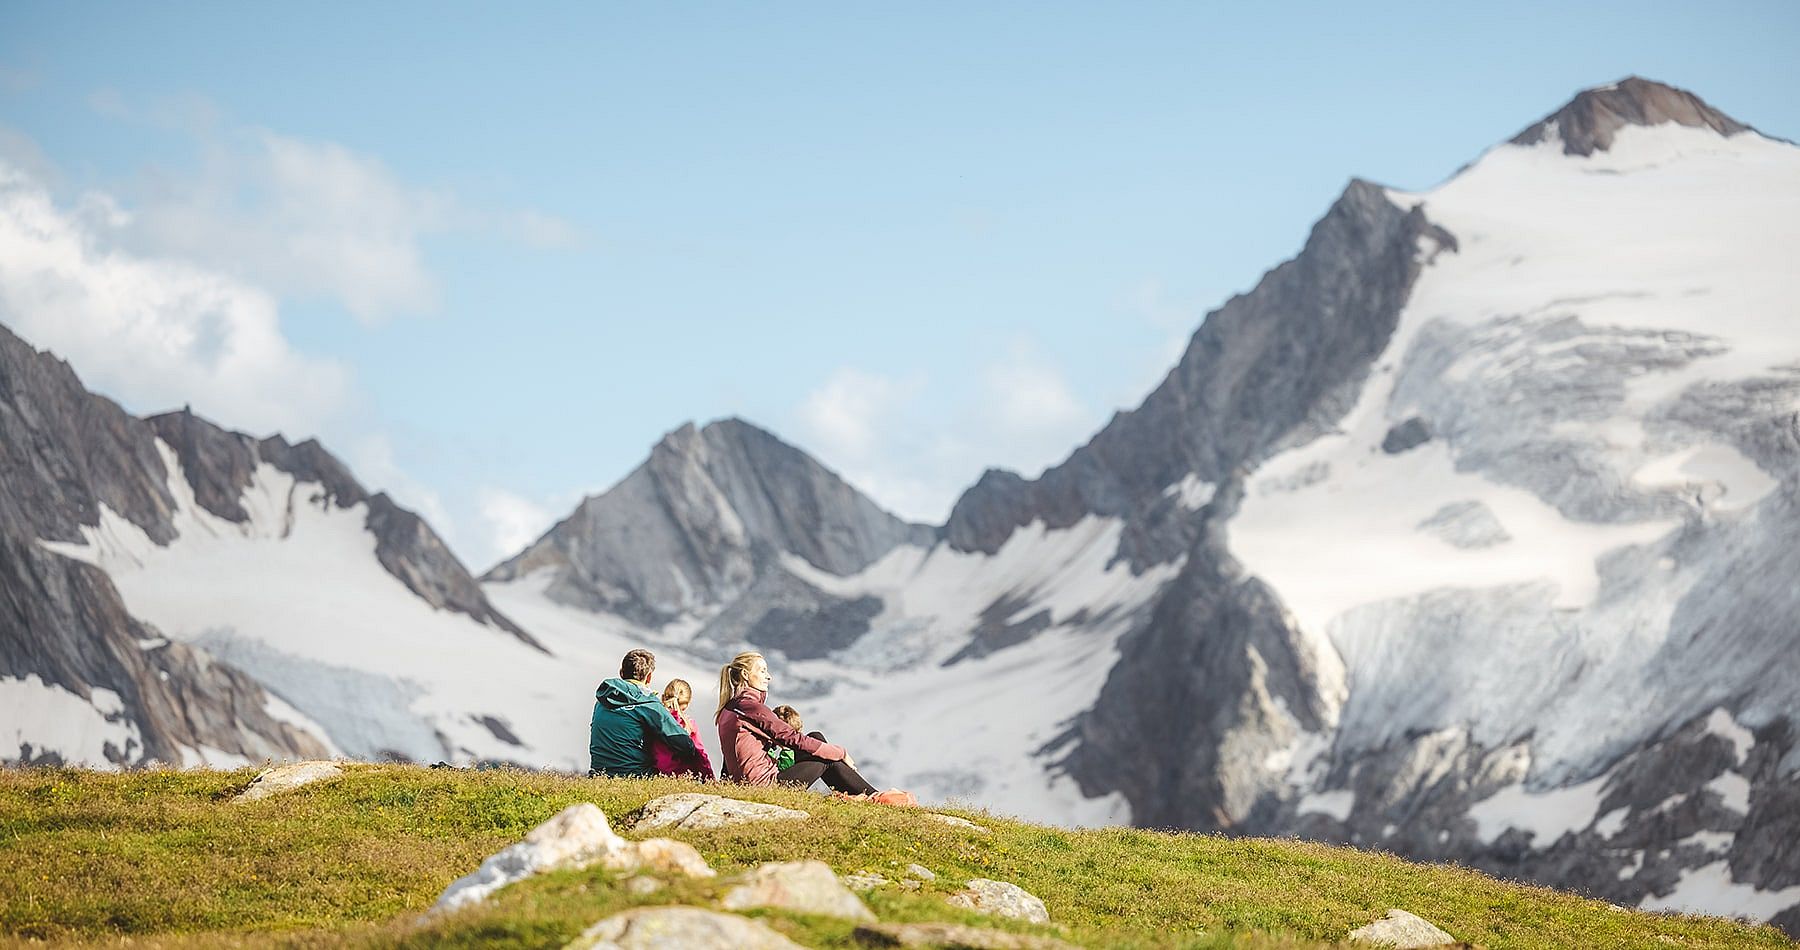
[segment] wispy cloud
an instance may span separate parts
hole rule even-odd
[[[543,535],[560,515],[549,508],[513,492],[495,488],[486,488],[481,493],[480,512],[487,532],[484,548],[487,552],[486,562],[493,562],[516,554]],[[477,569],[486,567],[484,562]]]
[[[183,262],[143,257],[106,248],[92,233],[92,219],[105,216],[112,203],[103,195],[89,195],[74,208],[59,207],[46,187],[15,165],[0,163],[0,317],[27,339],[71,361],[89,385],[138,407],[171,408],[187,404],[235,425],[260,431],[315,432],[326,419],[344,410],[350,397],[350,374],[342,364],[297,353],[282,331],[275,297],[238,279]]]
[[[334,299],[365,323],[436,309],[440,285],[428,265],[423,244],[434,235],[470,232],[537,247],[566,247],[580,240],[574,225],[533,209],[488,209],[471,205],[447,191],[406,183],[380,159],[335,142],[291,136],[259,127],[232,125],[208,99],[188,96],[134,104],[117,92],[103,90],[90,95],[90,106],[103,115],[174,132],[193,140],[201,157],[195,169],[147,169],[126,194],[127,211],[110,238],[142,254],[182,258],[236,276],[290,299]]]
[[[802,400],[796,412],[801,445],[889,510],[909,519],[941,523],[963,489],[986,467],[1001,466],[1034,475],[1063,458],[1097,428],[1100,415],[1078,398],[1063,372],[1031,338],[1021,337],[984,367],[978,378],[937,383],[918,373],[899,378],[854,367],[840,367]]]

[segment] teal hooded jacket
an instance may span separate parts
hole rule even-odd
[[[634,682],[615,677],[607,679],[597,688],[590,732],[590,773],[612,776],[644,776],[656,774],[648,741],[652,737],[662,738],[680,760],[694,759],[695,753],[693,743],[686,729],[676,722],[655,694]]]

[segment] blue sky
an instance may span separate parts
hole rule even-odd
[[[935,521],[987,465],[1039,471],[1153,386],[1204,314],[1292,253],[1351,176],[1422,189],[1588,87],[1634,73],[1684,86],[1771,135],[1800,137],[1800,3],[1415,4],[538,4],[511,10],[468,4],[9,4],[0,7],[0,158],[13,170],[6,208],[16,226],[40,212],[55,218],[60,279],[82,285],[47,294],[40,279],[0,288],[0,320],[70,360],[88,383],[141,413],[189,403],[229,427],[320,436],[368,481],[425,512],[478,571],[635,466],[658,436],[684,422],[739,414],[801,445],[906,516]]]

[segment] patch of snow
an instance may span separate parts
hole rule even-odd
[[[1652,460],[1632,474],[1632,480],[1642,486],[1686,489],[1703,507],[1721,512],[1735,512],[1751,507],[1775,490],[1779,483],[1741,453],[1731,447],[1713,444],[1693,447]]]
[[[462,613],[433,609],[379,564],[364,505],[341,509],[323,499],[316,488],[264,463],[241,498],[250,520],[242,525],[212,516],[197,504],[175,453],[159,441],[175,509],[176,540],[162,547],[114,511],[103,508],[98,527],[84,529],[84,544],[39,543],[62,554],[96,564],[109,572],[130,613],[174,640],[203,643],[278,691],[286,708],[319,727],[335,748],[356,756],[377,754],[389,738],[414,759],[496,759],[585,772],[588,722],[594,687],[615,674],[623,652],[646,641],[596,635],[593,624],[536,623],[555,615],[515,616],[557,655],[548,656]],[[658,681],[684,673],[703,695],[710,666],[659,653]],[[501,712],[523,748],[502,741],[472,717]],[[380,711],[388,721],[363,723],[372,707],[356,691],[377,682],[387,685]],[[73,759],[103,764],[94,745]],[[359,738],[360,726],[380,727]]]
[[[1800,902],[1800,885],[1769,891],[1732,880],[1728,861],[1720,860],[1684,872],[1673,890],[1664,896],[1648,895],[1639,904],[1640,909],[1652,911],[1671,911],[1751,918],[1762,920],[1767,919]]]
[[[240,754],[228,752],[205,744],[195,746],[180,746],[179,750],[183,759],[182,768],[235,769],[251,764],[251,759]]]
[[[1713,791],[1721,797],[1723,807],[1741,814],[1748,814],[1751,789],[1750,783],[1745,777],[1734,772],[1726,771],[1707,783],[1703,788]]]
[[[27,746],[32,757],[54,752],[67,764],[84,764],[103,767],[141,749],[141,737],[136,724],[124,718],[122,700],[115,691],[94,687],[89,701],[60,686],[45,683],[35,672],[22,678],[0,677],[0,709],[6,712],[5,724],[0,726],[0,761],[20,760],[26,757]]]
[[[1643,868],[1645,861],[1645,852],[1640,850],[1633,853],[1631,863],[1621,867],[1618,873],[1618,879],[1624,880],[1635,875]]]
[[[1593,825],[1595,832],[1604,838],[1611,838],[1621,830],[1630,812],[1629,807],[1620,807],[1608,812],[1596,820]]]
[[[1488,798],[1474,804],[1468,810],[1468,816],[1477,823],[1477,835],[1485,843],[1491,844],[1507,829],[1516,828],[1531,834],[1534,848],[1546,848],[1566,834],[1581,830],[1595,824],[1606,775],[1576,785],[1536,793],[1527,791],[1522,783],[1507,786]]]
[[[137,644],[140,649],[146,651],[158,649],[168,645],[170,642],[167,638],[161,637],[143,638],[137,640]]]
[[[1742,764],[1755,742],[1754,734],[1748,729],[1739,724],[1725,708],[1721,707],[1710,711],[1704,726],[1708,733],[1724,738],[1733,745],[1737,764]]]
[[[1729,852],[1735,839],[1735,832],[1699,831],[1681,840],[1679,844],[1692,844],[1697,845],[1709,852],[1724,854]]]
[[[1355,798],[1355,791],[1346,789],[1319,793],[1306,793],[1300,800],[1297,810],[1300,815],[1312,813],[1325,814],[1340,822],[1346,821],[1353,810]]]
[[[266,701],[263,709],[270,717],[293,726],[320,742],[327,748],[327,758],[344,758],[344,752],[336,746],[325,729],[315,721],[282,699],[272,691],[265,690]]]
[[[1199,478],[1198,474],[1190,472],[1178,482],[1170,485],[1164,492],[1165,497],[1174,497],[1182,507],[1191,511],[1197,511],[1210,503],[1216,493],[1216,485]]]

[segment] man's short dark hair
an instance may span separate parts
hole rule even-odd
[[[655,667],[655,656],[651,651],[643,649],[634,649],[625,654],[621,664],[620,673],[622,678],[644,682],[649,682]]]

